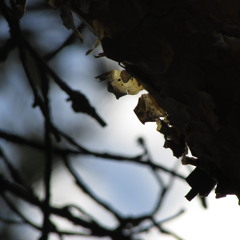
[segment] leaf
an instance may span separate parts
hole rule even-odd
[[[199,194],[201,196],[206,197],[212,190],[216,184],[216,180],[214,179],[208,174],[199,168],[197,166],[186,179],[187,182],[192,188],[186,196],[187,200],[191,201],[195,196]]]
[[[138,103],[134,111],[137,116],[142,123],[145,124],[145,122],[157,122],[159,127],[159,118],[161,117],[165,118],[167,115],[166,113],[157,103],[149,94],[143,94],[139,99]]]
[[[122,71],[117,70],[113,70],[113,71],[108,72],[98,76],[95,78],[99,78],[101,81],[106,80],[107,80],[109,84],[108,87],[109,92],[111,92],[115,95],[117,99],[123,96],[128,94],[130,95],[134,95],[138,94],[142,89],[143,91],[143,86],[139,85],[139,84],[136,78],[133,77],[128,73],[124,70]]]

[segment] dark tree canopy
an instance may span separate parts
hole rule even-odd
[[[122,70],[114,70],[100,73],[96,78],[107,82],[109,91],[119,98],[127,94],[135,94],[144,89],[149,92],[141,96],[134,111],[141,122],[156,122],[158,131],[164,136],[165,142],[164,147],[172,150],[173,155],[181,160],[184,165],[191,165],[195,168],[186,179],[191,188],[186,197],[189,201],[199,194],[203,206],[207,207],[204,198],[215,188],[217,198],[224,197],[230,193],[240,197],[240,141],[239,137],[240,127],[240,63],[240,2],[236,0],[163,0],[59,0],[37,1],[29,7],[26,0],[0,1],[0,19],[8,26],[9,32],[6,38],[1,39],[0,60],[4,65],[13,52],[21,66],[33,100],[33,108],[39,109],[43,120],[42,140],[31,138],[0,129],[0,138],[13,144],[30,148],[41,152],[41,167],[43,167],[44,197],[40,199],[30,184],[26,183],[19,170],[11,162],[4,149],[0,149],[0,158],[8,173],[0,173],[0,195],[5,204],[21,220],[1,219],[1,221],[14,224],[26,224],[39,231],[41,240],[47,240],[51,234],[56,234],[61,239],[65,236],[91,237],[133,240],[153,227],[177,239],[182,239],[173,232],[164,227],[164,223],[182,214],[182,210],[167,219],[158,220],[156,216],[162,207],[166,194],[172,186],[173,179],[177,178],[185,181],[185,177],[177,172],[153,161],[144,140],[139,138],[138,143],[142,151],[140,155],[130,156],[91,150],[81,145],[69,134],[57,126],[53,119],[51,105],[51,85],[57,85],[67,96],[67,101],[71,103],[72,110],[77,113],[86,114],[102,127],[106,126],[105,120],[82,91],[72,88],[70,83],[61,77],[49,62],[68,46],[85,41],[86,36],[85,29],[90,30],[97,38],[94,49],[87,50],[87,54],[95,54],[94,50],[101,44],[103,51],[96,58],[106,57],[115,61],[121,66]],[[162,190],[153,209],[149,214],[135,217],[122,215],[109,204],[103,201],[88,186],[74,168],[72,158],[78,156],[91,156],[109,161],[128,162],[148,167]],[[78,188],[115,218],[117,223],[113,228],[106,227],[82,208],[71,204],[59,207],[51,204],[51,184],[54,162],[57,157],[74,180]],[[70,34],[60,46],[44,49],[37,46],[33,33],[23,28],[22,22],[27,12],[45,14],[50,9],[52,15],[57,15],[65,27],[71,30]],[[42,224],[36,224],[24,215],[14,202],[15,198],[39,209],[42,213]],[[60,231],[51,216],[67,220],[81,229],[76,231]],[[170,180],[166,184],[162,179],[159,172],[168,174]]]
[[[240,187],[239,163],[240,143],[239,139],[240,101],[239,61],[240,5],[239,1],[200,1],[196,0],[148,1],[109,1],[104,1],[73,1],[67,3],[55,1],[55,6],[60,8],[67,7],[75,12],[88,23],[90,28],[97,34],[101,41],[105,56],[121,63],[130,75],[136,77],[139,83],[144,86],[166,115],[165,119],[161,119],[161,125],[160,132],[164,134],[166,140],[165,147],[171,148],[175,157],[183,157],[183,163],[195,165],[196,168],[186,180],[193,188],[186,197],[190,200],[198,194],[206,197],[217,183],[216,197],[222,197],[229,193],[239,195]],[[71,19],[62,11],[63,21]],[[194,158],[190,158],[185,155],[190,150]]]

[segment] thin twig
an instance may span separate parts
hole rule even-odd
[[[17,220],[5,218],[0,216],[0,222],[1,222],[8,225],[22,225],[27,223],[22,220]]]
[[[75,150],[67,148],[60,148],[54,147],[53,150],[55,153],[61,156],[62,154],[67,155],[91,155],[98,158],[102,158],[106,160],[111,160],[123,162],[124,161],[135,163],[146,166],[148,166],[155,170],[159,170],[167,173],[180,179],[185,180],[185,176],[184,176],[161,165],[153,162],[150,162],[142,161],[143,156],[142,154],[134,156],[128,156],[113,154],[98,152],[90,150],[84,147],[79,144],[72,138],[63,132],[58,129],[57,130],[58,134],[64,138],[71,144],[78,149],[76,150]],[[16,134],[10,133],[0,129],[0,138],[2,138],[13,143],[24,145],[35,148],[40,150],[44,150],[44,145],[41,143],[33,140],[29,140],[20,136]]]
[[[23,222],[38,230],[41,230],[41,227],[38,226],[34,223],[28,219],[16,208],[16,204],[12,203],[10,199],[3,193],[2,192],[0,193],[5,202],[14,213],[21,218]]]
[[[153,217],[152,219],[151,219],[155,227],[157,227],[160,232],[171,236],[178,240],[183,240],[183,238],[182,238],[173,232],[163,227],[162,226],[162,225],[155,221]]]
[[[156,205],[155,209],[153,213],[159,212],[159,211],[161,208],[168,192],[170,191],[173,185],[174,181],[176,178],[176,176],[172,175],[170,175],[170,179],[169,179],[167,184],[165,184],[165,186],[162,190],[159,202]],[[174,172],[178,172],[177,171],[178,162],[176,162],[175,166],[172,171]]]
[[[0,157],[6,165],[8,170],[9,170],[11,176],[14,181],[19,184],[23,186],[25,186],[25,184],[22,178],[19,173],[15,168],[8,158],[7,157],[4,152],[2,148],[0,146]]]
[[[98,115],[95,109],[89,102],[89,101],[84,94],[79,91],[75,90],[73,90],[57,75],[55,71],[52,70],[49,66],[40,56],[30,44],[28,41],[24,40],[24,43],[27,49],[38,63],[38,64],[42,66],[44,71],[49,74],[49,75],[62,90],[67,93],[69,97],[67,101],[72,101],[72,108],[75,112],[79,112],[87,114],[93,118],[103,127],[107,126],[106,125],[105,121]]]
[[[152,173],[156,179],[159,184],[160,188],[161,188],[161,192],[158,196],[158,201],[157,201],[155,206],[152,212],[152,216],[153,215],[159,210],[163,203],[165,194],[169,189],[167,188],[166,187],[161,175],[156,171],[156,167],[155,169],[152,164],[153,162],[150,154],[143,138],[140,138],[138,141],[143,148],[144,150],[144,152],[147,158],[144,162],[148,163],[148,165],[152,171]]]
[[[67,46],[71,45],[74,41],[76,39],[77,39],[76,35],[77,34],[73,33],[71,35],[70,33],[70,37],[69,35],[64,42],[57,48],[53,51],[49,53],[42,58],[47,61],[48,61],[52,59],[54,57],[63,49]],[[82,22],[78,28],[77,29],[80,33],[83,30],[86,25]]]
[[[137,228],[138,229],[134,230],[134,234],[137,234],[149,231],[152,228],[157,225],[161,225],[162,224],[170,221],[177,218],[178,217],[182,215],[185,211],[186,210],[182,209],[180,210],[175,214],[169,217],[159,221],[155,221],[155,223],[152,222],[152,219],[153,215],[149,215],[145,220],[150,220],[151,222],[152,223],[147,226],[141,227],[142,226],[137,226]]]
[[[91,199],[95,200],[95,202],[96,202],[104,208],[109,212],[113,214],[116,218],[119,222],[120,220],[121,222],[122,218],[112,207],[111,208],[109,203],[105,203],[104,201],[99,199],[88,187],[81,178],[79,174],[76,173],[74,169],[71,165],[69,160],[64,156],[63,157],[63,161],[66,167],[72,175],[74,178],[76,183],[80,188],[82,190],[88,195],[89,195]]]
[[[45,149],[45,163],[44,180],[45,190],[44,211],[43,228],[41,240],[47,240],[49,235],[51,226],[50,221],[50,211],[51,189],[51,183],[52,167],[53,163],[52,154],[51,128],[51,120],[49,102],[48,94],[49,92],[49,80],[40,64],[38,69],[41,76],[42,84],[42,94],[44,99],[45,111],[45,116],[44,127],[45,131],[44,135]]]
[[[74,224],[78,226],[80,226],[89,230],[92,231],[92,235],[99,236],[108,236],[109,230],[101,226],[95,221],[92,219],[89,220],[89,222],[85,220],[75,216],[73,216],[68,207],[64,207],[60,208],[52,206],[50,206],[50,210],[51,214],[53,214],[57,216],[59,216],[68,220]],[[33,195],[21,186],[14,183],[12,183],[5,179],[1,178],[0,179],[0,190],[1,190],[0,194],[3,194],[8,192],[21,199],[37,207],[42,211],[44,210],[44,203],[38,199]],[[54,225],[51,222],[51,232],[55,231],[56,233],[56,227],[53,228]]]

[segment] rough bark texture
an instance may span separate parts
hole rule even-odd
[[[190,201],[198,193],[204,196],[208,194],[217,183],[216,196],[220,197],[230,194],[240,195],[240,139],[239,135],[240,129],[240,69],[239,65],[240,57],[240,1],[234,0],[171,0],[167,1],[159,0],[93,0],[89,1],[77,0],[70,1],[55,1],[55,5],[61,9],[69,7],[83,19],[100,39],[105,55],[109,58],[121,63],[127,71],[138,79],[162,108],[166,111],[168,122],[162,120],[162,126],[160,131],[164,134],[166,140],[165,147],[170,147],[176,157],[183,157],[184,164],[194,164],[196,168],[187,179],[192,188],[187,197]],[[184,157],[188,146],[195,158]]]

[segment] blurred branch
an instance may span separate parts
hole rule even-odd
[[[143,160],[144,158],[144,154],[137,155],[132,157],[130,156],[125,155],[120,155],[107,153],[103,153],[90,150],[80,145],[74,140],[72,138],[61,131],[58,131],[62,137],[66,138],[67,141],[77,148],[77,150],[75,150],[67,148],[53,147],[53,152],[54,150],[55,154],[62,155],[62,154],[67,155],[92,155],[95,157],[100,158],[104,158],[105,160],[126,161],[148,166],[155,170],[160,170],[165,172],[180,179],[185,180],[184,176],[178,173],[159,164],[151,162],[147,162]],[[10,133],[6,131],[0,129],[0,138],[4,139],[13,143],[24,145],[35,148],[40,150],[44,150],[44,145],[40,142],[32,140],[29,140],[20,136],[16,134]]]
[[[152,213],[153,215],[158,211],[159,211],[161,206],[162,206],[166,193],[170,190],[171,187],[173,182],[171,180],[175,179],[176,176],[174,175],[169,176],[171,177],[167,187],[163,180],[161,175],[157,172],[155,167],[152,165],[154,164],[153,162],[150,154],[143,138],[139,138],[138,141],[138,142],[143,149],[144,151],[146,160],[145,161],[149,166],[151,168],[153,176],[154,176],[161,187],[161,192],[159,195],[158,200],[154,209]],[[176,171],[172,171],[175,172],[176,174]]]
[[[5,202],[9,207],[23,222],[24,223],[25,223],[38,230],[41,230],[41,228],[35,224],[23,215],[20,210],[18,210],[15,204],[2,192],[1,191],[1,196],[4,200]]]
[[[5,17],[8,22],[9,26],[11,30],[11,37],[17,44],[21,61],[29,83],[31,87],[32,91],[34,95],[35,101],[34,105],[38,105],[40,108],[45,118],[45,150],[46,154],[45,167],[45,172],[44,170],[45,176],[44,180],[45,186],[45,195],[44,208],[43,210],[44,216],[41,240],[47,240],[50,230],[51,226],[50,221],[50,213],[49,209],[50,205],[50,196],[51,192],[50,187],[50,183],[52,168],[52,156],[51,154],[52,150],[50,137],[51,127],[51,123],[49,109],[48,92],[49,88],[48,84],[49,84],[45,74],[44,75],[43,69],[40,64],[38,67],[42,81],[42,90],[43,100],[37,88],[34,83],[34,80],[31,74],[28,64],[27,53],[26,54],[25,44],[20,29],[18,15],[16,18],[13,12],[15,7],[17,8],[18,2],[15,6],[12,2],[12,12]],[[16,213],[25,221],[28,220],[22,215],[20,213],[7,199],[7,198],[3,196],[5,200],[11,208]],[[6,11],[8,9],[3,2],[2,5]],[[25,6],[25,1],[21,3]],[[33,227],[37,227],[35,226],[32,224]],[[31,224],[30,222],[27,223]]]
[[[10,200],[8,202],[8,198],[3,193],[8,192],[33,205],[39,207],[42,212],[44,213],[44,202],[43,202],[36,198],[33,194],[28,191],[27,191],[20,185],[18,185],[0,177],[0,194],[5,196],[3,196],[3,197],[6,202],[15,213],[17,212],[17,215],[20,216],[21,214],[16,208],[13,203],[13,209]],[[68,220],[75,224],[87,229],[91,230],[92,234],[92,235],[99,236],[108,236],[109,232],[109,230],[105,229],[106,228],[100,226],[97,222],[92,219],[89,220],[89,222],[85,220],[78,217],[76,217],[71,213],[69,209],[71,207],[67,206],[61,208],[50,206],[49,205],[49,209],[50,213],[59,216]],[[53,223],[51,222],[50,228],[49,230],[53,231]],[[54,232],[56,232],[56,227],[54,227]]]
[[[25,44],[28,50],[41,67],[48,73],[59,87],[65,92],[69,95],[68,101],[72,101],[72,109],[76,112],[80,112],[85,113],[89,115],[99,122],[98,123],[103,127],[107,125],[106,124],[102,119],[97,113],[94,107],[91,106],[87,98],[79,91],[73,90],[55,73],[48,65],[38,54],[30,44],[25,39]]]
[[[32,227],[37,230],[41,231],[44,233],[45,230],[43,225],[43,228],[34,223],[22,214],[20,210],[18,210],[16,206],[5,194],[1,193],[1,196],[12,211],[19,217],[20,217],[21,221],[12,220],[0,218],[0,221],[4,222],[8,224],[26,224]],[[81,236],[88,236],[90,235],[82,232],[68,231],[64,231],[58,230],[54,224],[49,220],[49,232],[56,233],[61,236],[63,235],[67,235],[74,236],[74,235]],[[43,239],[44,235],[43,236],[39,239]]]
[[[4,44],[1,46],[0,47],[0,62],[4,62],[7,58],[10,53],[16,46],[15,42],[10,38],[11,39],[6,40]]]
[[[44,211],[43,229],[42,233],[41,240],[47,240],[49,235],[51,226],[50,221],[50,211],[51,189],[51,183],[52,167],[53,163],[52,152],[51,129],[52,123],[49,102],[49,81],[48,77],[45,73],[44,69],[40,64],[39,66],[39,73],[41,77],[42,90],[43,100],[44,98],[45,111],[44,132],[45,154],[45,163],[44,180],[45,190]]]
[[[164,201],[167,194],[171,189],[176,178],[177,177],[173,175],[169,175],[170,179],[169,179],[167,184],[163,185],[160,196],[159,195],[159,200],[158,200],[154,210],[153,213],[157,213],[160,209],[162,206]],[[157,179],[159,178],[159,174],[156,172],[152,173],[155,175]],[[177,172],[175,168],[173,171],[173,172]],[[178,162],[175,164],[178,165]]]
[[[134,233],[137,234],[142,233],[148,231],[155,226],[161,226],[161,224],[165,223],[174,219],[175,219],[183,214],[185,211],[186,210],[182,209],[181,210],[172,216],[169,217],[165,219],[159,221],[155,221],[152,217],[153,216],[149,216],[149,218],[146,218],[151,221],[151,222],[152,223],[147,226],[143,226],[145,227],[138,226],[138,228],[134,230]],[[175,236],[176,235],[171,232],[167,233],[170,235],[171,235],[176,238]]]
[[[69,160],[65,157],[63,155],[63,161],[66,167],[71,174],[74,178],[75,182],[78,186],[82,190],[91,198],[95,200],[95,201],[109,212],[115,216],[118,221],[121,221],[122,218],[112,207],[111,208],[109,203],[106,203],[98,198],[87,186],[84,182],[83,179],[81,179],[80,175],[76,173],[74,169],[71,165]]]
[[[160,232],[171,236],[178,240],[183,240],[183,238],[182,238],[173,232],[160,225],[156,223],[155,225],[159,230]]]
[[[0,157],[6,165],[8,170],[9,170],[11,176],[14,181],[15,182],[21,185],[24,185],[25,187],[25,184],[22,178],[17,170],[10,161],[7,157],[3,151],[3,150],[0,146]]]
[[[15,225],[27,224],[22,220],[16,220],[12,219],[4,218],[0,216],[0,222],[1,222],[8,225],[14,225],[17,224]]]
[[[75,179],[75,180],[82,190],[83,190],[93,199],[110,212],[118,219],[119,223],[119,227],[114,231],[120,231],[124,232],[126,227],[130,225],[133,226],[129,229],[129,233],[137,231],[133,229],[137,226],[140,226],[141,222],[150,219],[152,215],[156,213],[156,207],[151,214],[140,217],[130,218],[123,218],[117,213],[106,203],[104,203],[95,196],[88,188],[83,182],[79,175],[76,173],[69,163],[69,161],[65,158],[64,162],[71,173]],[[63,208],[50,207],[51,214],[58,215],[84,227],[84,226],[91,229],[93,228],[96,229],[96,234],[105,235],[107,230],[99,229],[98,224],[87,214],[88,219],[90,219],[90,223],[89,223],[73,216],[70,212],[71,206],[66,206]],[[30,193],[19,186],[16,185],[5,180],[2,180],[2,185],[3,183],[4,188],[1,187],[1,181],[0,186],[3,191],[9,191],[23,199],[43,209],[44,203],[38,200]],[[171,189],[167,186],[164,191],[166,192]],[[163,194],[160,194],[160,201],[162,201]],[[168,220],[168,219],[160,221],[162,223]],[[177,216],[181,214],[180,213],[175,215]],[[117,234],[115,232],[110,234]],[[83,211],[80,209],[81,213]],[[38,146],[38,144],[34,144]]]
[[[169,169],[161,165],[154,162],[143,139],[139,140],[144,153],[134,156],[125,156],[121,154],[113,154],[109,152],[103,152],[93,151],[80,145],[74,138],[57,127],[53,122],[51,115],[51,101],[49,93],[49,84],[52,79],[60,88],[60,89],[68,95],[68,101],[72,101],[72,108],[75,112],[79,112],[87,114],[95,119],[102,126],[106,126],[105,122],[98,114],[85,95],[81,92],[70,87],[47,62],[54,57],[63,49],[67,46],[72,44],[75,38],[75,34],[80,32],[83,28],[85,24],[81,24],[77,30],[73,25],[74,34],[72,34],[58,47],[42,57],[36,49],[34,43],[30,42],[23,32],[19,21],[25,11],[25,0],[19,0],[11,1],[9,5],[4,0],[0,2],[1,13],[8,23],[10,31],[10,37],[0,49],[0,60],[5,61],[8,55],[14,47],[18,48],[19,56],[19,60],[23,68],[34,98],[34,102],[33,107],[38,106],[43,117],[44,123],[44,137],[42,142],[25,138],[11,132],[7,132],[0,129],[0,138],[15,144],[32,148],[45,152],[44,187],[44,199],[39,199],[31,188],[24,182],[20,173],[6,156],[2,149],[0,149],[0,156],[11,176],[10,181],[0,174],[0,194],[5,202],[15,215],[19,217],[20,221],[14,221],[0,217],[0,221],[11,224],[27,224],[40,232],[40,240],[48,240],[51,233],[55,233],[62,239],[63,236],[106,237],[116,240],[132,240],[136,239],[136,234],[148,231],[151,227],[156,227],[163,233],[168,234],[180,240],[180,237],[168,230],[162,227],[162,224],[175,218],[182,214],[182,210],[169,218],[159,221],[155,221],[156,215],[159,212],[166,195],[170,191],[174,179],[186,179],[183,175],[179,174],[176,169]],[[111,161],[128,162],[141,165],[151,169],[153,175],[156,179],[161,190],[156,205],[150,213],[145,215],[132,217],[130,216],[124,217],[113,208],[110,203],[101,200],[88,185],[75,169],[71,163],[71,156],[86,155]],[[51,203],[51,195],[52,191],[51,184],[54,156],[60,156],[66,168],[74,179],[78,187],[89,197],[109,213],[115,217],[118,223],[116,227],[110,229],[89,214],[80,207],[72,204],[68,204],[62,207],[57,207]],[[40,227],[26,217],[22,210],[19,209],[11,197],[17,200],[21,200],[29,205],[37,207],[43,215],[43,221]],[[79,231],[59,230],[57,225],[51,218],[51,216],[60,217],[83,229],[82,233]],[[65,25],[70,24],[74,24],[72,12],[62,7],[70,7],[69,2],[64,5],[60,6],[61,17]],[[71,147],[60,147],[53,141],[52,136],[55,136],[57,142],[61,140],[66,142]],[[165,185],[161,173],[163,172],[170,174],[170,181]],[[152,223],[147,227],[142,227],[146,220]],[[40,4],[41,9],[47,10],[46,4]],[[84,6],[88,11],[91,1]],[[80,216],[75,215],[73,210],[77,210]],[[40,87],[36,80],[40,80]],[[33,6],[31,10],[37,10]]]
[[[70,36],[68,36],[64,42],[57,48],[51,52],[45,55],[43,58],[45,61],[48,61],[55,57],[57,54],[67,46],[71,45],[77,38],[75,33],[71,33],[73,34],[70,34]],[[78,28],[77,28],[80,33],[85,27],[85,24],[83,23],[82,22]]]

